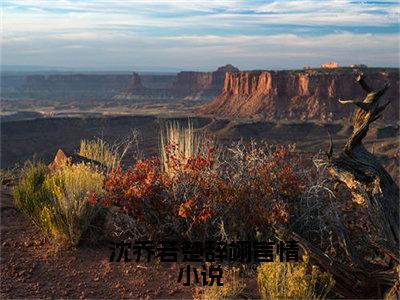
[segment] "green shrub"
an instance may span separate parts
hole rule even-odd
[[[51,206],[51,193],[44,184],[46,177],[47,167],[42,163],[34,163],[30,161],[26,163],[21,172],[21,178],[19,183],[14,190],[14,199],[16,207],[20,210],[35,224],[44,230],[45,233],[48,233],[48,229],[43,221],[42,213],[46,208]]]
[[[304,256],[303,258],[303,262],[280,262],[279,259],[274,262],[264,263],[258,268],[258,280],[259,288],[262,299],[274,299],[278,298],[285,299],[291,298],[314,299],[324,299],[331,289],[333,288],[334,282],[330,274],[321,272],[316,266],[309,264],[308,257]]]
[[[65,239],[72,245],[77,245],[88,228],[101,210],[101,206],[95,202],[95,197],[100,196],[103,192],[103,186],[104,176],[99,172],[84,164],[65,166],[59,170],[45,181],[45,185],[51,192],[53,207],[47,210],[45,219],[48,227],[52,230],[53,236]]]
[[[22,172],[21,180],[14,190],[14,197],[16,206],[48,236],[58,241],[64,242],[73,245],[77,245],[80,241],[82,236],[87,230],[102,209],[100,205],[95,202],[96,197],[101,196],[104,177],[101,173],[84,164],[74,165],[69,165],[61,168],[52,175],[47,175],[47,167],[41,163],[36,164],[32,163],[27,163]]]

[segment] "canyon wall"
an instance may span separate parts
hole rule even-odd
[[[354,111],[354,106],[340,104],[337,99],[348,99],[361,100],[365,97],[365,93],[355,80],[355,76],[351,70],[341,69],[329,71],[325,70],[283,71],[251,71],[227,73],[221,94],[199,110],[200,113],[211,114],[226,117],[258,118],[270,120],[277,119],[312,120],[332,120],[350,117]],[[385,95],[384,100],[391,100],[390,108],[385,113],[382,119],[391,120],[399,120],[399,71],[395,69],[368,69],[366,81],[374,88],[382,87],[385,82],[389,82],[392,86]]]
[[[170,99],[206,101],[212,99],[220,93],[224,85],[225,73],[236,72],[239,70],[231,65],[227,65],[212,72],[202,72],[184,71],[180,72],[176,75],[143,75],[133,74],[131,80],[126,89],[114,97],[114,99],[121,100],[155,100]]]
[[[174,74],[170,75],[166,74],[160,75],[153,75],[143,74],[141,75],[140,76],[142,85],[147,88],[152,89],[171,89],[176,79],[176,75]]]
[[[177,74],[143,74],[133,73],[132,75],[114,74],[64,74],[34,75],[30,74],[22,75],[1,75],[1,79],[2,99],[31,99],[35,100],[39,99],[58,100],[79,100],[83,99],[96,100],[107,100],[112,99],[116,100],[139,101],[162,101],[191,100],[206,101],[210,100],[219,94],[224,86],[225,72],[236,72],[239,70],[231,65],[227,65],[212,72],[198,72],[184,71]]]
[[[133,73],[129,82],[125,88],[118,94],[113,96],[114,101],[115,100],[147,101],[173,100],[173,97],[170,91],[173,85],[176,76],[172,75],[140,75],[137,73]]]
[[[111,97],[126,88],[131,79],[131,75],[115,75],[81,74],[58,74],[56,75],[33,75],[19,76],[18,84],[12,85],[8,83],[10,76],[2,76],[2,80],[6,78],[6,82],[2,86],[3,91],[2,96],[3,98],[31,99],[102,99]]]
[[[211,99],[219,94],[224,85],[225,75],[227,73],[235,73],[239,71],[238,69],[231,65],[227,65],[217,69],[216,71],[212,72],[182,72],[178,73],[172,92],[175,96],[180,97],[187,99],[202,99],[207,100]]]

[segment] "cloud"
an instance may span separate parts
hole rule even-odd
[[[68,35],[55,39],[42,38],[38,39],[6,42],[3,53],[5,60],[13,61],[13,57],[18,57],[20,63],[28,63],[33,59],[39,64],[61,66],[76,65],[86,65],[92,67],[100,66],[110,68],[116,67],[131,70],[136,66],[145,64],[151,66],[177,66],[183,68],[195,68],[212,69],[222,64],[230,62],[238,65],[243,69],[280,68],[301,68],[304,64],[316,65],[333,59],[344,65],[352,63],[365,63],[372,66],[397,65],[400,38],[396,34],[384,35],[342,33],[319,36],[299,36],[292,34],[250,36],[240,35],[231,36],[201,35],[174,36],[146,38],[139,35],[126,33],[117,35],[111,34],[95,36],[90,35],[89,40],[83,32],[81,35]],[[31,47],[24,47],[27,43]]]
[[[304,0],[274,1],[241,1],[191,0],[152,1],[127,0],[123,1],[23,0],[6,0],[3,4],[3,24],[2,53],[3,63],[8,64],[24,63],[33,64],[93,66],[97,64],[105,64],[109,66],[134,66],[139,61],[146,64],[209,68],[228,62],[234,62],[245,68],[278,67],[300,67],[304,64],[318,64],[329,59],[336,59],[344,63],[350,63],[350,58],[372,65],[398,65],[399,34],[399,3],[387,1],[349,1],[345,0],[317,1]]]

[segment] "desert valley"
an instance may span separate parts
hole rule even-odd
[[[322,68],[287,71],[240,71],[232,65],[226,65],[213,72],[196,72],[186,71],[175,74],[48,74],[2,73],[2,96],[2,150],[1,163],[3,168],[10,168],[35,156],[50,163],[59,147],[73,153],[79,145],[79,140],[100,137],[111,143],[128,135],[132,129],[139,129],[139,142],[148,156],[159,152],[159,130],[167,120],[179,120],[184,124],[190,118],[197,130],[208,132],[222,142],[243,139],[262,139],[272,143],[296,143],[301,151],[312,152],[325,151],[329,146],[329,133],[333,138],[335,148],[340,149],[352,129],[350,124],[354,110],[351,105],[343,105],[338,100],[349,99],[362,100],[363,92],[355,80],[355,73],[363,71],[372,85],[378,87],[387,82],[392,86],[384,97],[392,103],[376,126],[370,130],[367,146],[380,155],[383,162],[394,177],[398,179],[399,89],[399,69],[377,68]]]
[[[264,70],[242,71],[229,64],[212,72],[146,73],[100,73],[2,72],[1,83],[2,249],[1,298],[39,297],[96,298],[186,298],[207,299],[288,297],[288,293],[305,298],[368,297],[397,294],[397,285],[390,261],[395,253],[391,245],[380,253],[378,243],[366,250],[371,241],[362,237],[366,228],[373,237],[380,217],[393,221],[393,216],[374,215],[356,190],[346,190],[347,177],[341,177],[352,165],[357,149],[357,134],[366,135],[364,145],[371,156],[367,161],[377,161],[372,170],[353,171],[370,175],[384,165],[382,185],[387,175],[395,180],[386,189],[399,184],[399,70],[394,68],[369,68],[365,66],[305,68],[301,70]],[[177,283],[175,274],[181,265],[153,263],[112,263],[106,245],[115,239],[162,238],[184,240],[217,238],[229,242],[246,239],[280,239],[287,235],[300,241],[304,261],[298,264],[275,261],[249,266],[244,264],[224,266],[224,288],[195,285],[189,288]],[[356,271],[356,251],[374,271],[369,275],[362,275],[358,288],[354,289],[350,280]],[[378,101],[383,94],[387,109],[376,106],[365,116],[367,127],[360,125],[368,101]],[[72,201],[71,191],[79,195],[80,211],[72,211],[61,201]],[[278,278],[306,285],[297,291],[289,286],[271,285]],[[355,218],[367,215],[370,221],[354,222]],[[308,272],[309,254],[313,265],[312,277]],[[286,268],[293,268],[290,277]],[[160,278],[156,282],[145,278]],[[250,218],[255,211],[261,214]]]
[[[0,299],[184,299],[207,300],[247,299],[273,300],[278,299],[400,299],[400,52],[399,1],[219,0],[3,0],[1,5],[0,90]]]

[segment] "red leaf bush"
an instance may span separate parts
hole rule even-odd
[[[306,186],[305,171],[300,158],[293,147],[285,146],[273,147],[265,143],[252,142],[248,145],[239,143],[228,149],[214,147],[212,143],[201,144],[191,157],[183,157],[184,153],[177,151],[175,145],[166,145],[170,149],[174,149],[173,154],[169,156],[168,165],[170,171],[172,167],[174,172],[163,171],[162,164],[155,158],[139,160],[129,169],[123,171],[121,167],[114,168],[105,180],[105,188],[107,195],[103,203],[115,207],[135,220],[144,230],[148,236],[159,236],[173,235],[178,238],[252,239],[260,232],[266,234],[271,233],[271,227],[288,222],[292,203],[298,199]]]
[[[123,213],[135,219],[137,223],[141,225],[152,237],[155,233],[153,229],[158,226],[163,219],[169,214],[169,210],[166,206],[165,197],[165,188],[158,159],[153,157],[145,160],[137,160],[133,166],[126,170],[122,170],[121,165],[114,169],[109,173],[105,181],[105,189],[108,195],[103,200],[104,206],[113,206],[118,208],[120,213]]]

